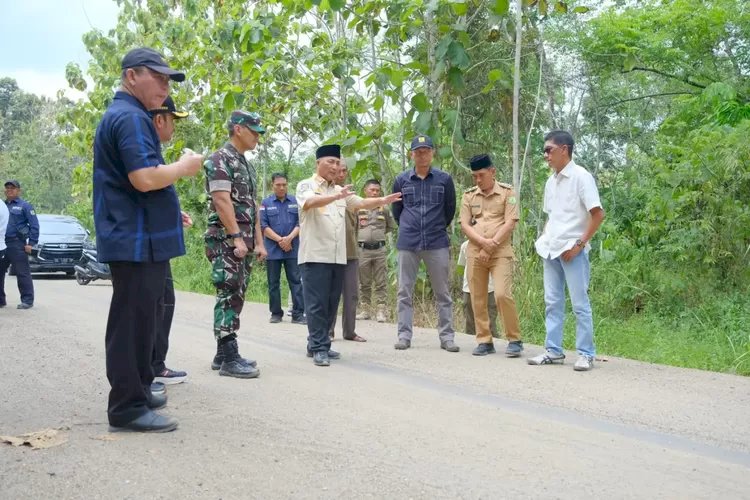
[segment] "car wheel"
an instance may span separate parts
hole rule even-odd
[[[90,283],[91,282],[91,278],[82,276],[78,271],[75,272],[75,276],[76,282],[80,285],[86,285]]]

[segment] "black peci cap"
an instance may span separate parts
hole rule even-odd
[[[471,158],[469,162],[471,170],[475,171],[479,170],[493,166],[492,161],[489,155],[485,154],[481,154],[475,156]]]
[[[324,145],[319,147],[316,152],[316,160],[324,157],[332,157],[341,158],[341,149],[339,145],[332,144],[330,145]]]

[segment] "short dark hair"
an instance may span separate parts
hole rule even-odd
[[[272,184],[275,183],[275,180],[281,178],[288,180],[287,176],[286,175],[282,173],[276,172],[271,175],[271,180]]]
[[[376,185],[381,186],[381,184],[379,180],[373,178],[368,180],[367,180],[364,185],[364,189],[365,189],[371,185]]]
[[[544,138],[544,141],[552,141],[555,145],[568,147],[569,156],[572,157],[575,143],[573,137],[569,132],[562,130],[554,130],[547,133]]]
[[[230,121],[228,121],[226,125],[227,130],[230,138],[233,137],[235,132],[234,129],[235,124]]]

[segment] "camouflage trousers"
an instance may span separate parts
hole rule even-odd
[[[234,255],[234,247],[231,240],[210,238],[205,238],[206,246],[206,256],[211,263],[211,279],[216,291],[216,302],[214,308],[214,335],[217,341],[222,338],[232,334],[236,334],[240,326],[240,315],[243,308],[245,295],[248,285],[254,255],[252,251],[253,245],[252,239],[244,238],[249,251],[245,257],[240,259]]]

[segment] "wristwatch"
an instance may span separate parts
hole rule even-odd
[[[232,233],[227,235],[227,238],[235,239],[236,238],[240,238],[242,237],[242,233],[240,232],[236,232],[238,233]]]
[[[576,246],[583,247],[584,245],[583,241],[580,239],[578,239],[575,243]]]

